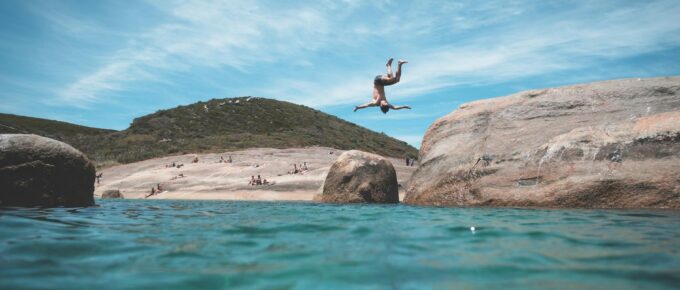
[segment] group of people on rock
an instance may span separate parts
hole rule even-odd
[[[255,186],[262,185],[266,185],[271,184],[266,180],[268,179],[262,179],[260,175],[259,176],[258,174],[256,179],[255,176],[251,176],[251,180],[249,181],[248,185]]]
[[[294,167],[293,171],[288,172],[288,174],[298,174],[309,170],[308,169],[306,162],[303,162],[303,164],[299,164],[299,167],[298,165],[294,163],[293,165]]]
[[[406,157],[406,166],[414,166],[414,164],[416,160],[412,158],[408,157]]]
[[[178,175],[171,178],[171,180],[174,180],[179,178],[183,178],[185,177],[183,173],[182,173],[178,174]]]
[[[228,159],[224,159],[221,155],[220,157],[220,161],[219,159],[218,163],[232,163],[233,161],[231,157],[232,156],[228,156]]]
[[[180,168],[185,165],[183,164],[176,164],[176,162],[172,162],[172,164],[167,164],[166,163],[165,168]]]
[[[151,191],[152,192],[148,195],[144,197],[147,198],[156,194],[163,192],[163,188],[161,184],[159,182],[156,187],[152,187]]]

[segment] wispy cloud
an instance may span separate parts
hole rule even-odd
[[[410,63],[405,66],[402,81],[390,95],[395,100],[421,97],[431,92],[460,85],[501,83],[527,77],[588,67],[600,62],[640,55],[679,46],[680,42],[680,23],[675,20],[680,13],[680,6],[672,1],[658,1],[621,5],[613,3],[586,5],[565,12],[542,15],[525,21],[517,21],[493,28],[493,32],[467,38],[452,45],[441,45],[430,48],[421,47],[416,51],[411,51]],[[365,95],[370,88],[363,79],[343,79],[343,82],[312,82],[303,88],[289,86],[302,100],[310,99],[319,92],[324,92],[323,100],[315,102],[316,106],[334,105],[361,102],[358,96]],[[494,11],[499,12],[501,16],[521,14],[524,7],[514,6],[509,10],[482,9],[489,18],[498,19],[492,15]],[[447,15],[437,15],[424,20],[423,26],[438,32],[436,16],[443,17]],[[494,24],[473,18],[465,28],[475,25],[484,26]],[[373,71],[380,71],[380,65],[375,63]],[[461,16],[461,25],[465,23],[465,17]],[[410,22],[409,26],[419,26]]]
[[[106,93],[125,89],[129,82],[154,79],[164,71],[188,70],[195,66],[214,67],[228,67],[242,71],[255,64],[265,62],[273,62],[299,52],[316,50],[324,42],[329,28],[325,18],[311,8],[299,7],[277,10],[263,8],[246,1],[225,1],[221,2],[205,1],[152,2],[171,17],[172,21],[168,23],[163,23],[152,29],[132,37],[127,46],[110,56],[104,65],[80,77],[60,92],[60,99],[74,105],[81,105],[97,101]]]
[[[355,59],[331,72],[307,57],[323,58],[325,52],[353,48],[349,53],[382,54],[400,54],[409,58],[401,84],[388,88],[389,98],[396,100],[421,98],[432,92],[461,85],[499,83],[549,73],[588,67],[597,62],[628,57],[680,46],[680,26],[676,20],[680,7],[673,0],[644,2],[578,2],[561,6],[557,3],[543,5],[545,11],[557,7],[548,13],[537,10],[536,3],[524,1],[390,2],[332,1],[315,5],[300,3],[281,8],[279,2],[229,1],[150,1],[153,5],[167,16],[162,22],[131,37],[117,52],[105,57],[102,64],[79,76],[60,90],[59,99],[71,105],[83,106],[100,101],[109,94],[126,90],[134,82],[163,82],[166,72],[187,71],[200,67],[230,70],[243,74],[251,73],[252,68],[273,63],[290,63],[308,71],[303,79],[298,75],[281,75],[263,81],[262,86],[250,88],[252,94],[278,98],[317,107],[363,102],[371,97],[371,78],[382,71],[381,63],[365,62],[367,58]],[[92,24],[57,15],[51,18],[69,31],[92,30]],[[358,17],[354,14],[369,15],[374,17]]]

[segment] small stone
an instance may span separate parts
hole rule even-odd
[[[124,197],[120,190],[107,190],[103,192],[101,198],[112,199],[123,199]]]

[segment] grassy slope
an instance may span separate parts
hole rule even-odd
[[[241,97],[241,98],[212,100],[161,111],[135,119],[128,129],[121,131],[104,130],[55,121],[10,115],[0,114],[0,133],[32,133],[57,139],[70,144],[79,149],[101,164],[114,162],[125,163],[172,154],[188,152],[206,152],[259,147],[285,148],[311,146],[326,146],[341,149],[356,149],[394,157],[417,156],[417,150],[406,143],[372,131],[308,107],[270,99]]]
[[[59,121],[7,114],[0,113],[0,134],[5,133],[12,134],[27,133],[39,135],[62,141],[71,145],[88,154],[93,153],[96,147],[91,141],[102,137],[117,131],[112,130],[87,127]]]

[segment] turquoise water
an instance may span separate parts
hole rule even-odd
[[[99,207],[72,209],[0,209],[0,289],[357,289],[678,289],[680,285],[680,211],[496,209],[490,208],[440,208],[370,205],[331,205],[304,203],[194,201],[98,200]]]

